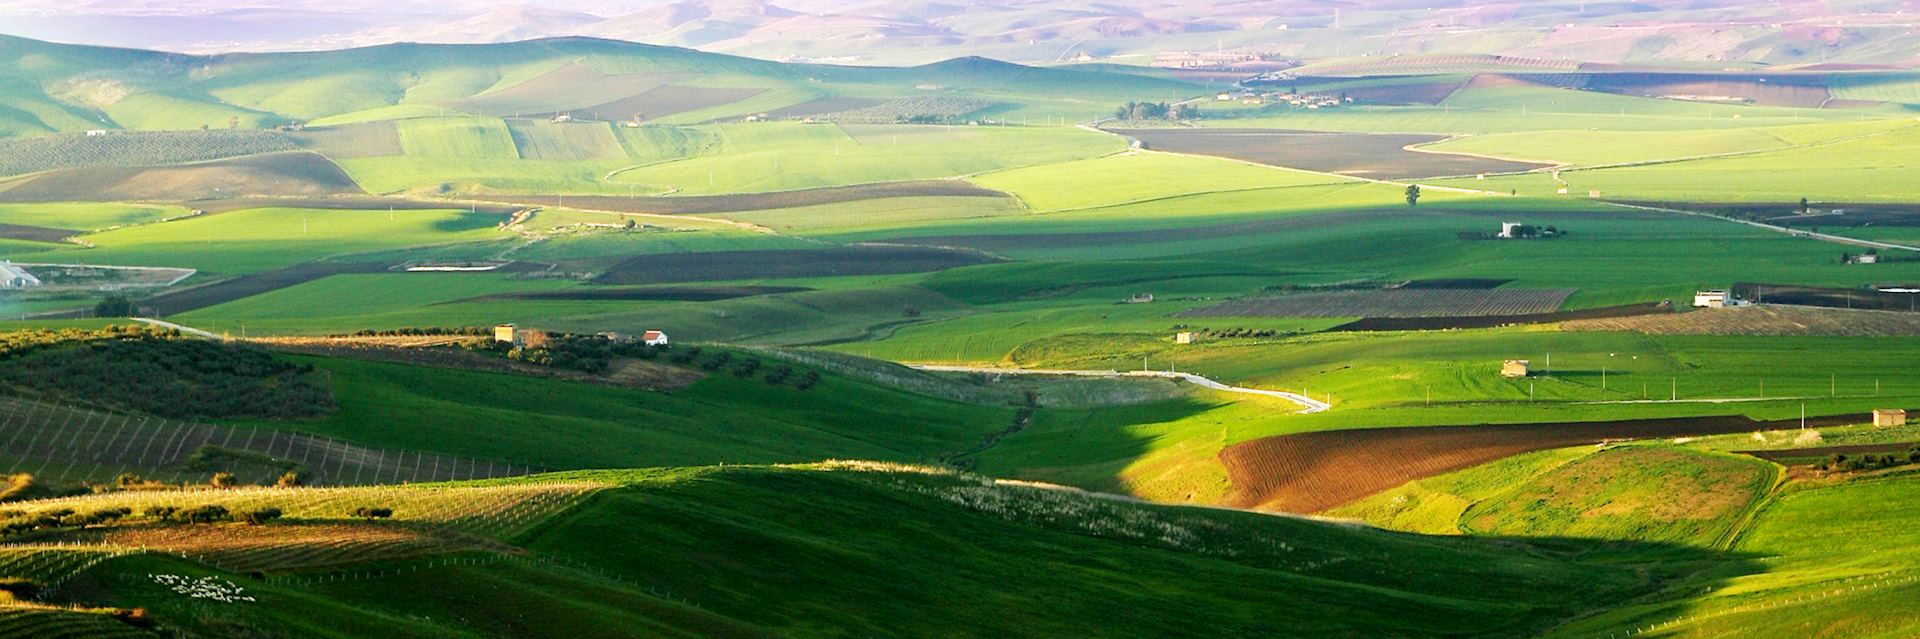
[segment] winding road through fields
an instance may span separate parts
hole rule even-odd
[[[1044,375],[1110,378],[1149,377],[1182,380],[1207,389],[1224,392],[1257,395],[1284,399],[1301,406],[1300,414],[1309,414],[1323,412],[1332,408],[1330,404],[1298,393],[1231,386],[1195,374],[1169,371],[1064,370],[1054,369],[1018,369],[1014,368],[932,365],[907,365],[911,368],[924,371],[1022,375]]]

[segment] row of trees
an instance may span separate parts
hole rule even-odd
[[[819,372],[811,370],[799,373],[790,365],[782,364],[767,368],[760,359],[751,357],[735,357],[731,351],[720,350],[711,352],[702,357],[703,351],[700,347],[690,347],[679,351],[669,358],[673,363],[684,366],[693,365],[710,372],[716,372],[724,369],[743,379],[759,376],[767,385],[778,386],[789,383],[795,388],[803,391],[810,390],[823,379]]]
[[[1902,455],[1894,453],[1851,455],[1836,453],[1815,466],[1820,470],[1855,471],[1887,468],[1903,465],[1920,463],[1920,445],[1915,445]]]
[[[332,392],[310,364],[292,364],[258,349],[210,341],[177,339],[146,333],[130,333],[20,359],[0,369],[0,382],[79,402],[178,419],[221,418],[293,419],[323,416],[337,409]]]
[[[1184,104],[1172,104],[1165,102],[1136,102],[1130,101],[1115,111],[1115,120],[1142,121],[1159,120],[1174,121],[1195,119],[1198,114],[1197,108]]]
[[[124,519],[135,518],[134,511],[127,506],[103,508],[82,512],[67,507],[32,513],[16,511],[0,511],[0,536],[11,536],[46,530],[76,529],[113,524]],[[140,517],[151,522],[195,525],[232,521],[238,521],[253,525],[262,525],[283,517],[280,508],[269,506],[237,511],[215,503],[191,507],[164,505],[150,506],[140,513]]]

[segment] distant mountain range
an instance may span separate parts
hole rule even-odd
[[[223,0],[174,0],[165,4],[127,0],[17,0],[0,7],[0,33],[57,41],[200,53],[332,49],[399,42],[492,43],[562,36],[589,36],[686,47],[771,59],[862,64],[920,63],[969,54],[1036,64],[1092,59],[1145,64],[1157,55],[1179,52],[1220,52],[1306,60],[1408,53],[1483,53],[1617,63],[1816,64],[1920,65],[1920,0],[1783,0],[1761,3],[1739,0],[1546,1],[1398,0],[773,0],[562,0],[539,4],[348,0],[297,0],[249,5]]]

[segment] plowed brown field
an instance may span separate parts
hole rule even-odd
[[[1621,440],[1725,434],[1789,427],[1788,423],[1757,422],[1740,415],[1627,421],[1359,429],[1302,433],[1264,438],[1228,446],[1218,454],[1233,487],[1226,505],[1275,511],[1313,514],[1418,479],[1475,466],[1525,452]],[[1811,418],[1810,425],[1826,426],[1864,421],[1863,415]]]

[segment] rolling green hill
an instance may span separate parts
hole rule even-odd
[[[1074,102],[1180,97],[1196,92],[1196,86],[1172,80],[1109,73],[1036,68],[977,59],[963,59],[915,68],[879,68],[790,65],[683,49],[586,38],[567,38],[494,45],[441,45],[401,44],[328,52],[198,56],[48,43],[0,35],[0,134],[21,135],[100,128],[179,129],[271,126],[291,122],[341,123],[451,111],[533,115],[609,106],[626,118],[633,111],[706,119],[735,117],[843,94],[879,99],[961,94],[987,101],[1003,116],[1052,117],[1069,107],[1079,119],[1098,113],[1106,107],[1068,106]],[[741,91],[701,91],[724,87]]]
[[[301,490],[251,496],[252,503],[287,503],[290,520],[261,527],[290,534],[347,517],[323,504],[376,502],[417,517],[427,498],[446,499],[561,483],[604,485],[578,505],[518,533],[476,528],[527,550],[504,554],[452,548],[422,556],[383,557],[374,545],[311,568],[242,575],[187,563],[160,553],[111,559],[67,582],[62,601],[143,609],[161,626],[211,634],[295,632],[306,636],[842,636],[848,632],[920,637],[957,634],[1008,636],[1245,636],[1295,633],[1421,636],[1497,635],[1540,631],[1571,617],[1648,592],[1669,575],[1607,560],[1635,550],[1559,540],[1497,542],[1400,534],[1312,521],[1208,510],[1150,506],[1048,488],[1006,484],[924,468],[853,462],[809,466],[700,468],[565,474],[501,483],[353,490],[330,502],[303,501]],[[174,575],[240,586],[251,600],[215,605],[173,591],[148,575]],[[437,530],[394,523],[341,523],[330,536]],[[490,500],[449,503],[447,512],[491,513]],[[205,531],[244,530],[243,524],[211,524]]]

